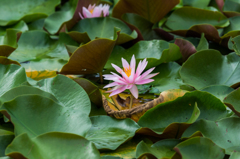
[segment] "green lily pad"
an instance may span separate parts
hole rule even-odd
[[[65,47],[65,44],[74,45],[78,46],[78,43],[77,43],[66,34],[65,33],[61,33],[59,37],[59,40],[55,40],[51,38],[50,37],[46,32],[38,30],[33,31],[23,32],[18,42],[18,48],[11,54],[9,58],[19,62],[23,62],[31,60],[35,60],[41,58],[48,57],[67,60],[69,59],[69,56],[67,51]]]
[[[158,34],[153,28],[154,24],[150,22],[146,19],[137,14],[129,13],[127,13],[122,16],[122,19],[129,24],[129,27],[137,31],[138,33],[138,38],[144,39],[144,40],[161,39],[166,36],[163,36],[163,34]],[[171,37],[168,33],[167,36],[170,36],[171,39]]]
[[[135,135],[135,131],[140,128],[137,123],[130,119],[119,120],[108,116],[94,116],[90,117],[92,122],[92,126],[88,133],[87,132],[86,138],[94,143],[98,149],[107,149],[114,150],[120,146],[123,143]]]
[[[43,59],[39,59],[28,61],[30,62],[21,63],[21,66],[25,68],[26,73],[27,77],[29,77],[35,80],[39,80],[47,78],[49,78],[57,76],[57,72],[61,70],[61,68],[68,62],[66,61],[61,59],[49,58],[41,58]]]
[[[98,106],[102,106],[102,95],[98,87],[94,84],[88,80],[84,78],[74,78],[76,79],[72,79],[76,82],[85,90],[89,97],[91,101],[92,102]]]
[[[223,10],[225,15],[229,16],[227,17],[239,16],[240,14],[239,9],[240,5],[239,1],[235,0],[225,0],[224,3]]]
[[[24,21],[21,21],[13,25],[4,27],[0,27],[0,35],[2,36],[6,34],[6,30],[8,29],[15,30],[22,32],[27,31],[28,30],[28,26],[27,25]]]
[[[181,137],[189,137],[198,131],[205,137],[210,139],[218,146],[226,150],[226,153],[229,154],[232,152],[236,151],[240,151],[240,143],[239,138],[240,118],[232,117],[228,118],[226,118],[216,122],[207,120],[200,120],[191,125],[184,133]]]
[[[240,17],[238,16],[234,16],[236,17],[231,17],[229,18],[230,24],[228,27],[224,28],[224,35],[221,37],[224,38],[231,36],[234,37],[238,35],[240,35],[240,30],[239,32],[240,22],[239,24]]]
[[[181,67],[180,65],[175,62],[169,62],[167,63],[163,63],[159,65],[154,69],[153,73],[155,73],[159,72],[159,74],[153,77],[154,81],[149,84],[153,85],[159,92],[162,92],[169,89],[180,89],[189,90],[193,90],[193,88],[184,84],[179,74],[179,70]]]
[[[239,92],[240,94],[240,89],[236,89],[238,90],[235,90],[230,93],[226,96],[225,97],[223,101],[224,103],[225,104],[231,109],[239,116],[240,116],[240,108],[239,104],[240,96]]]
[[[233,152],[229,158],[230,159],[239,159],[240,157],[240,152]]]
[[[9,29],[5,32],[7,33],[3,36],[0,36],[0,56],[4,56],[8,57],[17,47],[18,46],[17,41],[19,35],[17,35],[18,30]]]
[[[35,20],[46,17],[51,14],[55,11],[55,7],[60,4],[60,0],[49,0],[51,1],[43,0],[34,0],[36,1],[28,0],[17,0],[19,1],[13,0],[1,0],[0,5],[0,17],[1,21],[0,22],[0,26],[4,26],[13,24],[21,20],[23,20],[27,23],[32,21]]]
[[[182,0],[184,6],[188,6],[200,8],[205,8],[209,5],[210,1],[211,0]]]
[[[44,22],[45,22],[45,18],[41,18],[43,19],[39,19],[30,23],[28,23],[28,26],[29,30],[43,30]]]
[[[2,129],[1,130],[1,125],[0,127],[0,144],[1,142],[0,147],[0,157],[6,156],[5,155],[5,150],[7,146],[11,143],[14,138],[14,134],[13,132]]]
[[[140,138],[132,138],[132,139],[126,142],[121,145],[115,150],[114,151],[110,150],[101,152],[101,159],[116,159],[131,158],[135,158],[137,144],[140,142],[139,139]]]
[[[85,42],[85,43],[95,39],[98,38],[105,38],[109,39],[114,40],[115,36],[114,35],[115,26],[121,30],[118,38],[116,44],[121,44],[137,38],[137,34],[136,31],[131,31],[131,29],[123,22],[121,20],[110,17],[103,17],[99,18],[86,18],[80,21],[72,28],[68,34],[75,40],[79,43]]]
[[[201,90],[201,91],[205,91],[212,94],[213,95],[218,98],[222,101],[223,101],[226,96],[233,91],[234,91],[234,89],[228,86],[222,85],[215,85],[207,87],[206,87]]]
[[[65,74],[89,74],[98,73],[102,72],[104,66],[108,60],[114,46],[115,46],[117,38],[119,31],[115,30],[114,40],[106,39],[100,39],[102,38],[96,39],[91,41],[86,44],[80,46],[71,56],[67,64],[63,66],[63,67],[60,73]]]
[[[0,64],[0,88],[1,88],[0,92],[0,96],[1,96],[8,91],[13,88],[19,86],[23,83],[27,81],[27,79],[24,68],[23,68],[19,66],[14,64],[8,65],[4,65]]]
[[[14,131],[16,136],[25,133],[32,137],[35,137],[41,134],[48,132],[55,132],[57,131],[62,132],[66,132],[80,135],[84,136],[87,132],[90,127],[91,127],[91,123],[87,114],[81,113],[76,113],[76,110],[68,107],[64,107],[61,105],[55,102],[51,99],[38,95],[23,95],[17,97],[9,102],[5,102],[0,109],[0,110],[5,116],[10,117],[11,121],[15,127]]]
[[[237,55],[240,55],[240,44],[239,46],[240,39],[240,35],[237,36],[231,39],[231,42],[234,44],[232,46]]]
[[[179,72],[183,80],[183,82],[196,88],[197,89],[202,89],[205,87],[213,85],[219,85],[232,86],[237,85],[240,81],[240,57],[238,56],[234,53],[232,53],[226,56],[221,55],[220,51],[214,50],[204,50],[196,53],[189,58],[182,66],[182,67]]]
[[[27,134],[24,134],[20,135],[14,139],[11,145],[7,147],[6,152],[7,155],[14,158],[22,158],[24,155],[24,158],[40,158],[38,157],[45,158],[80,158],[89,158],[100,159],[100,155],[93,143],[78,135],[59,132],[53,132],[49,133],[46,133],[42,135],[38,136],[34,138],[30,138]],[[24,146],[22,146],[22,143],[24,143]]]
[[[219,99],[212,95],[206,92],[196,91],[188,92],[183,96],[176,99],[168,102],[162,103],[149,110],[139,119],[138,124],[142,127],[146,127],[151,129],[158,134],[162,134],[165,128],[169,125],[173,123],[191,124],[197,120],[203,119],[212,120],[217,120],[228,116],[227,111],[225,106]]]
[[[64,30],[62,31],[65,31],[65,29],[69,30],[81,19],[79,15],[79,13],[82,13],[82,9],[83,7],[88,8],[89,5],[92,4],[98,4],[100,0],[92,0],[84,1],[74,0],[70,0],[70,1],[65,3],[62,7],[60,11],[57,11],[52,14],[48,17],[46,19],[44,23],[44,27],[50,34],[54,34],[59,33],[63,28]]]
[[[134,13],[139,15],[146,19],[154,24],[155,23],[159,21],[170,11],[181,1],[177,0],[169,0],[171,1],[160,0],[156,1],[152,0],[138,0],[137,5],[135,0],[121,0],[115,5],[112,12],[112,16],[117,18],[119,19],[126,13]]]
[[[204,34],[205,33],[202,33],[200,41],[196,49],[197,49],[197,51],[206,50],[210,47],[209,46],[208,42],[205,37]]]
[[[209,158],[219,159],[223,159],[225,155],[224,150],[221,148],[215,145],[215,143],[210,140],[210,139],[202,137],[195,137],[184,141],[177,145],[174,149],[182,158],[187,159],[192,159],[190,158],[198,159]]]
[[[180,140],[176,139],[166,139],[157,142],[151,145],[146,143],[143,141],[140,142],[137,146],[136,152],[136,156],[137,158],[141,158],[141,156],[145,155],[150,154],[154,155],[156,158],[170,158],[175,154],[175,150],[174,152],[173,149],[179,142],[180,144]]]
[[[212,25],[216,27],[225,27],[229,25],[229,22],[227,18],[222,13],[217,11],[213,11],[201,9],[190,7],[183,7],[174,11],[169,17],[165,24],[169,29],[174,30],[189,30],[192,26],[202,24],[208,24]],[[184,23],[182,23],[182,22],[184,18]]]
[[[157,66],[158,65],[162,63],[164,63],[177,60],[181,58],[182,56],[181,54],[178,46],[174,44],[161,40],[153,40],[149,41],[141,41],[132,46],[132,47],[128,49],[124,49],[124,48],[119,46],[115,46],[104,68],[110,70],[114,70],[111,64],[112,63],[121,67],[122,65],[121,58],[128,60],[126,61],[130,61],[133,54],[134,54],[136,59],[137,63],[145,58],[147,58],[148,64],[146,68],[146,69]]]

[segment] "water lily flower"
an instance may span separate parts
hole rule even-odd
[[[92,5],[90,4],[88,7],[88,8],[83,7],[82,10],[82,15],[80,12],[79,15],[82,19],[87,18],[102,17],[102,16],[105,17],[109,15],[109,10],[110,6],[107,4],[101,5],[103,4],[101,4],[97,6],[94,5],[96,4]]]
[[[155,80],[151,79],[149,79],[157,75],[158,73],[149,74],[156,68],[154,67],[141,74],[143,72],[147,65],[148,62],[145,58],[144,60],[139,62],[138,66],[135,73],[135,68],[136,62],[134,54],[131,59],[130,66],[129,64],[123,57],[122,59],[122,63],[123,69],[114,64],[111,65],[116,69],[117,72],[121,74],[121,76],[113,72],[110,73],[112,74],[103,75],[105,80],[110,80],[114,81],[114,82],[107,85],[103,88],[106,88],[115,87],[110,90],[106,92],[111,92],[110,97],[112,96],[120,93],[127,89],[129,89],[132,95],[137,99],[138,97],[138,90],[136,85],[140,85],[149,83]]]

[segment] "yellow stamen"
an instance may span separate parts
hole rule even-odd
[[[93,10],[95,9],[91,9],[89,12],[92,14],[93,14]]]
[[[128,68],[124,68],[124,71],[128,77],[131,75],[131,68],[130,67]]]

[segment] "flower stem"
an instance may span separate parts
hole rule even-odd
[[[98,74],[100,75],[100,83],[103,84],[103,80],[102,71]]]
[[[132,107],[133,101],[133,95],[131,93],[130,100],[130,104],[129,109],[133,108]]]

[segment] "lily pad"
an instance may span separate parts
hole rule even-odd
[[[5,35],[4,36],[0,36],[0,52],[1,50],[0,56],[4,56],[8,57],[17,47],[18,46],[17,41],[18,37],[17,33],[18,31],[12,29],[8,29],[10,30],[7,30]]]
[[[24,68],[23,68],[19,66],[14,64],[8,65],[4,65],[0,64],[0,88],[1,88],[0,92],[0,96],[1,96],[8,91],[13,88],[19,86],[23,83],[27,81],[27,79]]]
[[[98,149],[107,149],[114,150],[120,146],[123,143],[135,135],[135,131],[140,128],[137,123],[130,119],[119,120],[108,116],[92,116],[94,117],[90,117],[92,122],[92,126],[88,133],[87,132],[86,138],[94,143]]]
[[[173,123],[177,123],[190,124],[198,120],[203,119],[214,120],[214,121],[228,116],[227,111],[225,106],[219,99],[212,95],[206,92],[196,91],[188,92],[183,96],[176,99],[168,102],[162,103],[149,110],[139,119],[138,124],[142,127],[146,127],[151,129],[158,134],[162,134],[165,128],[169,125]]]
[[[169,17],[165,24],[169,29],[174,30],[187,30],[191,28],[192,26],[202,24],[208,24],[212,25],[216,27],[225,27],[229,25],[229,22],[227,18],[222,13],[217,11],[213,11],[201,9],[190,7],[183,7],[174,11]],[[184,19],[184,23],[182,23],[182,19]]]
[[[18,42],[18,48],[11,54],[9,58],[16,61],[21,62],[23,62],[31,60],[35,60],[41,58],[48,57],[67,60],[69,59],[69,56],[67,51],[65,47],[65,44],[74,45],[78,46],[78,43],[77,43],[66,34],[65,33],[61,33],[59,37],[59,40],[55,40],[50,37],[46,32],[38,30],[33,31],[23,32]]]
[[[149,84],[153,85],[159,92],[161,92],[171,89],[180,89],[189,90],[193,90],[193,88],[189,86],[184,84],[179,74],[179,70],[181,67],[180,65],[175,62],[169,62],[167,63],[163,63],[159,65],[154,69],[153,73],[159,72],[159,74],[152,78],[155,80]]]
[[[238,56],[234,53],[232,53],[226,56],[221,55],[220,51],[214,50],[204,50],[196,53],[189,58],[182,66],[182,67],[179,72],[183,80],[183,82],[196,88],[197,89],[202,89],[205,87],[213,85],[217,85],[234,86],[239,84],[240,80],[240,57]]]
[[[10,26],[0,27],[0,34],[1,36],[5,35],[8,29],[15,30],[20,31],[18,32],[23,32],[28,30],[28,26],[27,25],[24,21],[21,21],[15,24]]]
[[[182,156],[182,158],[189,159],[193,158],[196,159],[210,158],[219,159],[223,159],[225,155],[224,150],[221,148],[215,145],[215,143],[210,140],[210,139],[202,137],[195,137],[193,138],[192,138],[182,142],[175,147],[174,150],[177,151],[180,156]]]
[[[210,1],[211,0],[182,0],[184,6],[188,6],[200,8],[205,8],[209,5]]]
[[[51,14],[55,11],[55,7],[60,4],[60,0],[49,0],[51,1],[43,0],[34,0],[36,1],[28,0],[18,0],[20,1],[12,0],[1,0],[0,5],[0,17],[1,21],[0,22],[0,26],[4,26],[13,24],[21,20],[23,20],[27,23],[32,21],[35,20],[49,16]],[[16,4],[17,2],[17,6]]]
[[[142,158],[140,157],[148,154],[152,154],[153,155],[157,158],[170,158],[176,153],[173,150],[174,147],[179,143],[180,143],[180,140],[176,139],[166,139],[157,142],[151,145],[146,143],[143,141],[140,142],[137,147],[136,152],[136,157],[138,158]]]
[[[100,155],[93,143],[80,136],[73,134],[58,132],[52,132],[50,133],[46,133],[42,135],[32,138],[25,134],[20,135],[14,139],[11,145],[7,147],[6,152],[7,155],[14,158],[40,158],[38,157],[45,158],[64,158],[62,157],[71,158],[89,158],[100,159]],[[24,143],[24,146],[22,146],[22,143]],[[61,145],[61,148],[58,146]]]
[[[1,130],[1,125],[0,127],[0,144],[1,142],[0,147],[0,157],[6,156],[5,155],[5,150],[7,146],[11,143],[14,138],[14,134],[13,132],[2,129]]]
[[[198,51],[196,49],[195,47],[192,43],[188,41],[183,39],[177,38],[174,43],[175,43],[178,47],[179,45],[180,51],[183,57],[182,60],[185,61],[193,54]]]
[[[115,30],[114,40],[106,39],[100,39],[102,38],[96,39],[91,41],[86,44],[82,45],[73,53],[68,62],[66,65],[64,65],[60,73],[65,74],[89,74],[98,73],[102,72],[104,66],[108,60],[114,46],[115,46],[118,34],[117,30]]]
[[[200,120],[191,125],[184,133],[181,137],[189,137],[198,131],[199,132],[205,137],[210,139],[218,146],[225,149],[227,154],[229,154],[232,152],[236,151],[240,151],[239,146],[240,140],[239,142],[239,137],[240,119],[235,117],[229,117],[231,118],[226,118],[219,121]]]
[[[231,109],[239,116],[240,116],[240,108],[239,104],[240,94],[240,89],[236,89],[238,90],[235,90],[230,93],[226,96],[225,97],[223,101],[224,103],[225,104]]]
[[[117,18],[121,19],[122,15],[123,15],[126,13],[135,13],[141,16],[154,24],[155,23],[159,21],[181,1],[177,0],[168,0],[170,1],[160,0],[157,1],[153,0],[138,0],[138,4],[136,6],[136,1],[134,0],[121,0],[115,5],[112,12],[112,16]]]
[[[121,20],[110,17],[103,17],[101,18],[87,18],[80,21],[72,28],[68,34],[75,40],[79,43],[85,42],[85,43],[95,39],[98,38],[105,38],[109,39],[114,40],[115,29],[113,28],[117,27],[121,30],[118,38],[116,44],[121,44],[137,38],[137,34],[136,31],[131,31],[131,29],[123,22]]]
[[[49,132],[55,132],[57,131],[62,132],[66,132],[80,135],[84,136],[87,132],[91,125],[88,115],[82,113],[78,113],[73,109],[67,107],[63,107],[63,106],[55,102],[51,99],[38,95],[23,95],[17,97],[11,101],[4,103],[0,109],[1,113],[2,113],[9,118],[15,127],[14,131],[16,136],[25,133],[32,137],[35,137],[42,134]],[[27,116],[24,114],[30,114]],[[38,126],[41,125],[41,127]]]
[[[15,64],[21,66],[17,61],[15,61],[11,60],[4,56],[0,56],[0,63],[4,65]]]
[[[201,90],[201,91],[205,91],[212,94],[213,95],[218,98],[222,101],[223,101],[226,96],[233,91],[234,91],[234,89],[228,86],[222,85],[215,85],[207,87],[206,87]]]
[[[121,58],[127,59],[125,60],[130,61],[133,54],[134,54],[136,59],[137,63],[145,58],[147,58],[148,64],[146,68],[146,69],[157,66],[158,65],[162,63],[164,63],[177,60],[181,58],[182,56],[181,54],[178,46],[174,44],[161,40],[153,40],[149,41],[141,41],[137,43],[130,48],[129,49],[125,49],[119,46],[115,46],[104,68],[110,70],[114,70],[111,64],[112,62],[116,65],[122,67]]]

